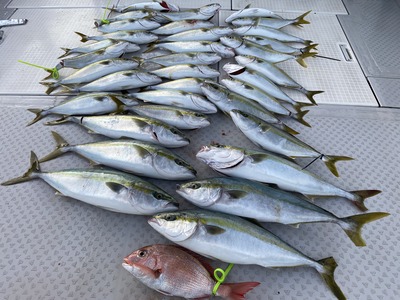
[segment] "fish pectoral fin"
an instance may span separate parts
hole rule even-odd
[[[170,293],[166,292],[162,290],[157,289],[155,290],[162,294],[169,296],[174,296]]]
[[[244,197],[248,194],[246,192],[238,190],[233,190],[225,192],[231,197],[229,198],[235,199],[239,199]]]
[[[269,157],[268,154],[263,154],[259,153],[261,154],[253,154],[248,156],[256,163],[260,162]]]
[[[287,224],[290,226],[294,228],[298,229],[300,225],[299,223],[295,224]]]
[[[204,227],[208,234],[214,235],[218,235],[224,233],[226,230],[220,227],[212,225],[204,225]]]
[[[118,183],[112,182],[108,182],[107,181],[106,186],[109,188],[114,192],[119,194],[120,193],[128,189],[127,188],[127,187]]]
[[[67,196],[63,194],[57,190],[56,189],[55,194],[56,196],[60,196],[67,197]]]

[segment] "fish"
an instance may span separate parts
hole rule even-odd
[[[68,56],[72,54],[79,53],[79,54],[86,53],[95,52],[108,47],[118,42],[113,40],[107,39],[105,39],[103,40],[86,45],[78,47],[72,48],[61,48],[65,53],[57,58],[59,59]]]
[[[128,107],[128,111],[134,112],[142,116],[150,117],[164,122],[179,129],[189,130],[207,127],[210,123],[205,115],[194,111],[184,109],[171,106],[159,105],[139,105],[135,107],[133,106]]]
[[[229,112],[234,109],[238,109],[244,112],[250,113],[257,116],[266,122],[274,124],[278,126],[282,127],[282,129],[293,134],[299,134],[296,131],[284,124],[273,114],[256,102],[252,100],[230,91],[225,87],[217,83],[210,81],[206,81],[200,85],[200,86],[206,96],[208,100],[215,104],[220,110],[230,117]]]
[[[175,53],[167,55],[157,56],[146,60],[147,62],[151,62],[156,63],[163,66],[174,66],[180,64],[204,65],[217,64],[222,58],[217,53],[211,52],[187,52],[185,53]]]
[[[271,112],[286,116],[293,117],[297,121],[307,127],[311,127],[309,123],[304,120],[304,116],[308,113],[308,110],[302,111],[297,110],[297,113],[294,113],[282,105],[279,101],[272,97],[267,94],[258,88],[238,80],[234,79],[224,79],[220,82],[233,92],[237,93],[243,96],[255,101],[265,108]]]
[[[162,26],[158,28],[151,31],[152,33],[160,35],[171,35],[190,30],[198,29],[203,28],[212,28],[216,25],[215,24],[209,21],[199,20],[184,20],[182,21],[172,22]]]
[[[282,19],[282,17],[275,13],[267,9],[261,8],[250,8],[250,4],[243,9],[236,12],[235,12],[226,18],[225,21],[226,23],[230,23],[234,20],[239,18],[252,17],[252,18],[259,17],[271,18],[278,19]]]
[[[165,89],[176,90],[192,93],[200,94],[204,94],[200,86],[204,81],[203,79],[196,78],[192,78],[188,77],[190,78],[184,78],[170,81],[158,84],[158,85],[149,86],[148,89],[153,90]]]
[[[116,15],[111,18],[107,18],[107,20],[105,23],[103,19],[95,19],[95,26],[98,27],[109,22],[112,22],[126,20],[128,19],[135,20],[141,19],[149,17],[153,17],[155,16],[155,12],[144,9],[141,10],[129,11],[130,12],[121,13]]]
[[[163,122],[151,118],[129,115],[106,115],[104,116],[67,116],[60,119],[45,123],[45,125],[56,125],[71,122],[78,124],[88,129],[90,133],[97,133],[114,139],[125,138],[136,139],[142,141],[148,142],[170,148],[182,147],[188,145],[190,141],[185,137],[183,133],[176,128],[168,125]]]
[[[98,24],[97,30],[103,33],[108,33],[120,31],[146,30],[146,31],[150,30],[155,29],[161,26],[159,23],[145,18],[146,19],[140,19],[138,20],[132,19],[117,21],[108,24],[104,24],[102,25]]]
[[[280,29],[286,26],[291,25],[302,27],[302,25],[306,24],[310,24],[310,22],[304,19],[311,11],[311,10],[293,19],[266,18],[261,17],[257,18],[249,17],[238,18],[231,21],[232,25],[237,26],[252,25],[256,24],[276,29]]]
[[[263,149],[292,158],[306,158],[308,157],[318,159],[318,158],[323,161],[332,174],[339,178],[339,174],[337,169],[335,163],[339,161],[344,161],[353,160],[353,158],[346,156],[325,155],[304,142],[290,134],[278,128],[271,125],[257,117],[240,111],[241,110],[232,110],[230,113],[232,119],[235,124],[243,133],[247,137],[255,144]]]
[[[179,11],[180,9],[178,5],[169,2],[163,1],[148,1],[150,2],[145,2],[135,3],[125,6],[121,7],[107,8],[106,9],[117,12],[122,13],[139,10],[145,10],[166,11]]]
[[[130,106],[138,104],[138,101],[123,95],[104,93],[87,93],[67,99],[59,104],[47,109],[28,108],[28,110],[36,115],[36,117],[26,125],[29,126],[49,115],[55,114],[60,115],[100,115],[114,112],[123,111],[124,105]]]
[[[88,92],[111,91],[117,91],[133,89],[159,83],[163,80],[157,76],[140,70],[127,70],[113,73],[100,78],[91,82],[75,88],[74,87],[64,86],[68,91],[77,92]]]
[[[220,38],[220,42],[225,45],[234,49],[236,55],[249,55],[257,57],[272,63],[277,63],[285,61],[295,59],[302,67],[307,67],[304,61],[305,58],[315,56],[318,52],[307,52],[300,55],[294,55],[283,53],[273,50],[269,47],[261,46],[256,43],[243,39],[238,36],[229,35],[231,36],[224,36]]]
[[[195,210],[185,210],[174,212],[158,213],[148,220],[149,225],[166,238],[190,250],[207,257],[235,264],[256,265],[268,268],[306,266],[316,269],[334,295],[341,300],[346,298],[334,279],[334,272],[337,265],[334,258],[330,257],[317,261],[307,256],[288,244],[272,233],[262,227],[236,216],[204,210],[197,209]]]
[[[197,94],[184,92],[175,90],[167,90],[155,90],[133,93],[131,95],[143,101],[153,103],[164,105],[168,105],[191,110],[202,113],[207,114],[217,113],[217,108],[203,96]]]
[[[299,194],[291,193],[249,180],[223,177],[200,180],[187,182],[182,184],[178,184],[176,192],[191,203],[199,207],[214,211],[235,215],[255,220],[261,222],[272,222],[295,226],[307,223],[336,223],[344,230],[347,235],[356,246],[367,246],[361,234],[361,229],[365,224],[390,215],[387,213],[379,212],[356,215],[340,218],[316,205],[310,202],[304,197]]]
[[[114,58],[112,59],[107,59],[96,62],[88,65],[78,70],[65,78],[59,80],[55,82],[53,81],[43,81],[39,83],[46,86],[47,86],[46,94],[50,94],[58,87],[62,85],[65,86],[69,85],[76,86],[96,80],[102,77],[116,72],[129,70],[136,69],[139,65],[139,61],[135,59],[130,59]]]
[[[160,48],[169,50],[176,53],[195,52],[212,52],[216,53],[223,58],[230,58],[235,56],[235,52],[232,48],[224,46],[224,45],[218,42],[200,41],[187,41],[183,42],[168,42],[156,44],[152,44],[147,51],[151,51],[155,48]]]
[[[220,37],[223,36],[228,35],[233,33],[233,29],[229,27],[214,27],[212,28],[205,28],[189,30],[184,32],[179,33],[168,36],[161,40],[161,42],[172,41],[178,41],[176,42],[183,41],[219,41]]]
[[[268,78],[275,83],[283,87],[297,90],[302,93],[313,103],[316,101],[312,98],[318,94],[323,93],[323,91],[311,91],[306,89],[301,85],[295,81],[287,74],[281,69],[274,64],[258,58],[253,56],[241,55],[237,55],[235,59],[237,63],[249,69],[257,72],[263,75]]]
[[[203,146],[196,156],[200,161],[205,163],[217,172],[230,176],[242,178],[276,185],[281,189],[300,193],[310,198],[319,197],[341,197],[349,200],[362,211],[366,211],[367,209],[364,203],[365,199],[379,194],[381,191],[377,190],[347,191],[323,180],[318,176],[304,169],[297,164],[284,158],[272,154],[267,152],[247,149],[234,146],[217,144],[218,145]]]
[[[219,11],[221,7],[221,5],[217,3],[213,3],[211,4],[205,5],[199,8],[194,9],[190,9],[182,11],[174,12],[169,11],[164,13],[162,11],[160,14],[171,21],[194,20],[208,20],[212,18]]]
[[[146,31],[138,30],[132,31],[119,31],[105,34],[96,36],[89,36],[79,32],[74,32],[81,37],[81,42],[86,42],[90,40],[94,40],[99,41],[103,40],[108,39],[127,42],[138,44],[146,44],[154,42],[158,39],[157,35]]]
[[[57,195],[70,197],[106,210],[120,213],[140,215],[151,215],[157,212],[168,211],[172,211],[178,209],[178,203],[174,198],[161,189],[150,183],[133,175],[111,169],[101,168],[91,168],[71,169],[49,172],[42,172],[36,154],[31,152],[30,166],[29,170],[20,177],[15,178],[0,184],[4,186],[17,184],[39,178],[44,181],[56,190]]]
[[[147,286],[163,294],[170,296],[178,296],[187,299],[207,299],[213,295],[213,290],[216,283],[214,279],[213,270],[211,266],[202,258],[195,254],[183,248],[172,245],[156,244],[140,248],[124,258],[123,267],[132,275]],[[241,283],[222,283],[217,290],[216,295],[224,299],[237,300],[244,299],[244,295],[249,291],[261,283],[256,282],[245,282]]]
[[[68,152],[72,152],[84,157],[94,164],[98,164],[110,167],[138,175],[159,179],[170,180],[183,180],[194,179],[197,173],[195,169],[187,162],[179,156],[165,148],[151,143],[128,139],[124,139],[93,142],[76,145],[71,145],[62,137],[57,133],[52,130],[52,135],[56,143],[55,149],[47,155],[40,159],[39,162],[43,162],[51,160],[60,156]]]
[[[151,71],[149,72],[163,78],[174,79],[179,79],[191,77],[204,78],[217,78],[220,74],[218,71],[206,65],[200,65],[182,64],[178,65],[160,68],[161,69]]]
[[[62,68],[70,68],[79,69],[96,62],[102,60],[121,57],[126,51],[126,49],[129,45],[129,42],[119,42],[104,49],[94,52],[87,53],[83,54],[73,57],[63,59],[58,63],[56,67],[58,70]]]

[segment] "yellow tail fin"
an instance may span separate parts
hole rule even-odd
[[[353,160],[353,158],[345,156],[338,156],[326,155],[322,155],[321,159],[324,162],[327,167],[331,172],[333,174],[337,177],[339,177],[339,174],[337,169],[335,163],[339,161],[346,161]]]
[[[304,19],[311,11],[310,9],[309,11],[308,11],[303,14],[299,16],[295,19],[297,21],[292,24],[296,26],[302,27],[302,24],[310,24],[310,22]]]
[[[329,257],[318,261],[319,264],[323,267],[323,271],[318,270],[323,279],[337,299],[340,300],[345,300],[346,298],[340,288],[337,284],[334,279],[334,272],[337,266],[337,264],[334,258],[333,257]]]

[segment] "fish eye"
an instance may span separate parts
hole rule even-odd
[[[203,117],[203,115],[199,113],[195,113],[193,114],[197,117]]]
[[[178,159],[176,159],[174,160],[177,165],[182,166],[184,165],[184,162]]]
[[[201,186],[201,184],[197,183],[192,183],[194,184],[190,185],[190,188],[193,189],[199,189]]]
[[[154,192],[153,195],[155,198],[159,200],[164,198],[162,194],[157,192]]]
[[[147,253],[147,251],[143,250],[139,251],[139,252],[137,256],[141,258],[145,257]]]
[[[178,134],[178,131],[176,129],[172,128],[169,130],[174,134]]]
[[[168,215],[165,219],[168,221],[175,221],[176,220],[176,216],[174,215]]]
[[[250,116],[246,113],[242,112],[240,112],[241,115],[247,118],[248,117]]]

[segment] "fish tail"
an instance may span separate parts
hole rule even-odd
[[[11,179],[0,184],[4,186],[12,185],[24,182],[29,181],[35,178],[38,173],[40,173],[40,167],[38,159],[36,155],[32,150],[31,152],[30,163],[30,167],[26,173],[19,177]]]
[[[50,121],[45,123],[44,125],[57,125],[69,122],[70,120],[69,116],[64,116],[61,118],[56,120]]]
[[[317,104],[313,97],[318,94],[325,92],[323,91],[311,91],[305,90],[305,94],[306,96],[310,101],[312,103],[315,105],[317,105]]]
[[[296,21],[292,24],[296,26],[302,27],[303,24],[310,24],[310,22],[304,19],[311,11],[310,9],[309,11],[308,11],[303,14],[299,16],[295,19]]]
[[[338,223],[357,247],[366,246],[365,242],[361,235],[361,230],[363,226],[367,223],[377,220],[390,215],[389,213],[381,212],[376,212],[374,213],[369,213],[357,215],[339,219],[344,222]]]
[[[66,52],[62,55],[57,58],[60,59],[65,57],[69,55],[70,55],[70,53],[71,49],[69,48],[65,48],[61,47],[62,50]]]
[[[346,298],[340,288],[335,281],[334,276],[334,272],[337,266],[337,264],[334,258],[333,257],[329,257],[324,259],[318,261],[318,262],[323,269],[324,270],[318,270],[323,279],[337,299],[340,300],[345,300]]]
[[[299,111],[296,113],[290,115],[297,121],[307,127],[311,127],[311,126],[308,122],[304,120],[304,116],[310,111],[308,110],[304,110],[306,111]]]
[[[83,34],[84,33],[76,32],[75,30],[75,33],[79,35],[81,38],[81,42],[85,43],[89,40],[87,35]]]
[[[149,44],[147,48],[143,53],[147,53],[151,52],[158,47],[158,41],[156,41],[152,42],[151,44]]]
[[[60,156],[65,153],[69,151],[69,149],[68,147],[70,146],[67,141],[64,140],[57,132],[53,131],[51,132],[56,143],[56,147],[55,150],[50,153],[39,160],[40,163],[51,160]]]
[[[315,104],[309,103],[304,103],[298,102],[294,104],[293,103],[293,107],[297,112],[301,112],[301,109],[304,107],[312,106]]]
[[[353,160],[353,158],[346,156],[340,156],[326,155],[322,155],[321,160],[322,158],[322,160],[330,171],[337,177],[339,177],[339,176],[335,163],[339,161],[346,161]]]
[[[351,194],[352,194],[356,197],[355,198],[354,204],[362,211],[366,211],[368,210],[365,205],[364,203],[365,199],[376,195],[382,192],[379,190],[361,190],[359,191],[352,191]]]
[[[282,124],[282,129],[288,133],[294,135],[296,135],[300,133],[290,127],[284,124]]]
[[[258,282],[245,282],[241,283],[225,283],[221,285],[217,291],[216,296],[219,296],[229,300],[240,300],[245,299],[245,294],[261,283]]]
[[[311,44],[301,49],[301,52],[304,53],[308,53],[312,50],[316,50],[316,47],[319,45],[315,43],[316,44]]]
[[[52,93],[55,89],[61,85],[57,82],[50,82],[42,81],[40,82],[39,83],[47,87],[47,89],[45,93],[48,95]]]
[[[42,109],[29,108],[28,111],[32,112],[32,113],[36,114],[35,118],[26,125],[29,126],[37,122],[46,116],[46,115]]]
[[[305,52],[301,54],[302,55],[297,56],[296,60],[299,64],[305,68],[307,67],[306,63],[305,63],[304,59],[309,57],[313,57],[319,53],[316,52]]]

